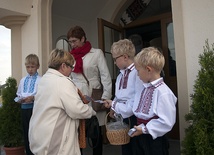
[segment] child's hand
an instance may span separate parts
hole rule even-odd
[[[134,126],[134,128],[137,130],[130,136],[132,137],[137,136],[143,134],[142,129],[142,128],[138,126]]]
[[[24,103],[24,99],[23,98],[19,100],[18,103]]]
[[[112,100],[105,100],[104,102],[104,106],[107,108],[111,108],[112,102]]]
[[[109,113],[109,115],[111,118],[115,118],[114,114],[115,112],[115,111],[111,109]]]
[[[27,96],[29,97],[25,97],[22,102],[23,104],[23,102],[26,103],[32,103],[34,100],[34,96]]]
[[[13,100],[16,102],[21,104],[22,102],[23,104],[23,98],[19,97],[17,97]]]

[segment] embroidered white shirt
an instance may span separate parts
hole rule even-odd
[[[143,83],[139,78],[137,71],[134,66],[134,64],[132,64],[126,69],[130,69],[131,72],[128,74],[127,83],[125,85],[124,82],[125,70],[120,70],[120,74],[118,76],[116,80],[115,89],[115,97],[112,103],[112,109],[117,113],[121,114],[123,118],[127,118],[133,115],[132,108],[134,102],[134,98],[136,91],[138,91],[142,90],[143,84]]]
[[[146,125],[142,123],[143,124],[139,124],[142,128],[143,131],[152,135],[153,139],[162,136],[171,130],[176,120],[176,105],[177,99],[176,97],[166,84],[164,83],[162,78],[160,78],[150,83],[144,83],[145,90],[139,91],[136,93],[133,108],[133,112],[137,118],[143,119],[146,120],[150,120]],[[152,119],[151,120],[151,118],[155,116],[159,117],[156,119]],[[150,90],[152,85],[153,87],[154,90]],[[141,96],[142,92],[144,92],[142,98]],[[147,93],[147,95],[144,94]]]

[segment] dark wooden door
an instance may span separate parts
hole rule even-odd
[[[142,47],[155,46],[161,49],[165,58],[164,75],[164,80],[165,82],[170,88],[177,97],[177,86],[176,65],[175,59],[176,55],[176,51],[174,45],[174,40],[173,25],[171,12],[159,15],[143,19],[140,19],[131,23],[124,28],[125,30],[125,38],[130,38],[130,36],[137,34],[141,36],[142,40]],[[179,132],[179,124],[178,105],[179,103],[177,101],[176,118],[176,122],[172,130],[169,134],[169,138],[176,139],[180,139]]]
[[[123,33],[125,38],[129,38],[135,35],[141,36],[142,42],[142,48],[150,46],[154,46],[159,47],[162,51],[166,61],[164,69],[164,81],[170,88],[177,97],[177,87],[176,64],[175,59],[176,55],[176,51],[174,47],[174,42],[173,25],[171,12],[143,19],[136,20],[122,28],[115,25],[102,19],[98,19],[99,35],[99,46],[108,56],[109,49],[113,42],[123,38]],[[178,102],[176,106],[177,107],[176,116],[176,122],[171,132],[168,134],[169,138],[179,140],[180,138],[179,133],[179,129]],[[111,72],[113,84],[113,86],[117,75],[117,68],[114,64],[113,60],[109,57],[107,59],[109,67],[112,68],[110,72]],[[113,35],[117,34],[116,37]]]

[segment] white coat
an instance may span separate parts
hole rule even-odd
[[[79,119],[91,118],[90,117],[96,114],[91,107],[86,104],[83,104],[78,94],[77,89],[71,79],[65,76],[56,70],[52,69],[48,69],[46,73],[41,79],[38,85],[38,89],[35,98],[33,113],[30,121],[29,132],[29,136],[30,148],[32,152],[36,155],[80,155],[80,152],[78,140],[78,135]]]
[[[103,89],[104,91],[102,97],[102,99],[111,99],[112,93],[112,83],[111,78],[108,67],[107,68],[106,60],[102,51],[103,50],[92,48],[91,48],[90,52],[86,54],[83,58],[83,71],[89,82],[89,87],[86,80],[82,74],[80,73],[76,73],[72,72],[71,75],[71,77],[76,85],[81,91],[84,95],[88,95],[91,96],[92,90],[92,88],[96,88],[98,89],[102,87],[103,85]],[[100,111],[102,112],[97,112],[96,116],[97,116],[99,123],[100,126],[104,125],[105,115],[106,117],[106,112],[104,111]]]

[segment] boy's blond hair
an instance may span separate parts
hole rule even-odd
[[[128,39],[124,39],[113,43],[113,45],[111,47],[111,53],[116,55],[120,55],[127,54],[131,60],[132,59],[133,59],[135,55],[135,47],[133,43],[129,40]]]
[[[153,47],[147,47],[149,48],[145,48],[141,50],[141,52],[136,55],[134,59],[134,62],[140,66],[144,67],[149,66],[156,70],[157,72],[161,72],[162,68],[163,69],[165,62],[164,56],[163,55],[157,48]]]
[[[35,54],[29,54],[25,59],[25,65],[29,65],[29,64],[37,66],[40,66],[39,59],[37,55]]]

